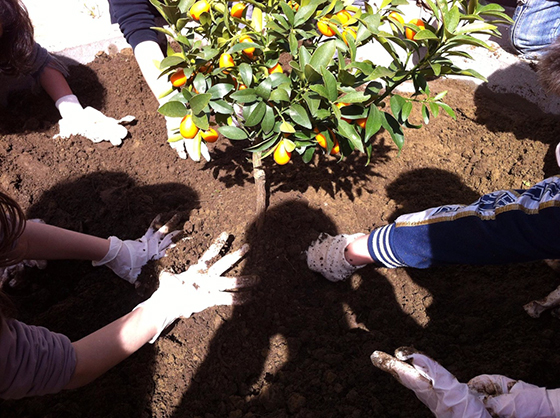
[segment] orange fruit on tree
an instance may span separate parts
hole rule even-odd
[[[328,20],[325,18],[321,18],[317,23],[317,27],[320,33],[325,36],[330,37],[334,36],[335,34],[334,30],[327,24]]]
[[[400,24],[404,24],[404,19],[399,13],[392,11],[388,16],[399,22]]]
[[[185,138],[190,139],[194,138],[197,134],[199,130],[199,128],[195,125],[193,120],[192,119],[192,115],[186,115],[182,120],[180,124],[180,134]]]
[[[283,140],[282,140],[275,149],[273,155],[274,160],[277,164],[281,165],[285,165],[286,164],[290,161],[292,153],[287,151]]]
[[[354,39],[355,40],[357,36],[355,31],[351,28],[347,28],[343,30],[342,37],[345,43],[348,45],[348,40],[346,39],[350,36],[352,36]]]
[[[245,84],[241,83],[240,85],[239,83],[238,90],[242,90],[247,89],[247,86]]]
[[[244,10],[246,6],[245,5],[245,4],[241,2],[236,2],[238,3],[234,3],[232,7],[230,12],[231,16],[238,18],[241,18]]]
[[[205,12],[209,12],[210,8],[210,7],[209,3],[205,0],[197,0],[191,7],[189,11],[190,14],[193,19],[197,21],[199,20],[201,15]]]
[[[268,69],[269,74],[278,73],[283,73],[283,70],[282,66],[278,63],[273,67]]]
[[[243,53],[249,57],[250,58],[252,58],[255,50],[255,47],[249,47],[245,49],[243,49]],[[254,41],[253,40],[250,36],[246,35],[244,35],[239,38],[239,43],[248,42],[252,43]]]
[[[337,13],[336,14],[337,18],[338,18],[342,25],[346,25],[346,24],[352,17],[352,15],[348,11],[343,9]]]
[[[327,147],[327,141],[325,136],[316,128],[314,128],[314,132],[318,135],[315,136],[315,138],[317,142],[322,148],[326,149]]]
[[[170,80],[173,86],[176,87],[181,87],[185,85],[187,81],[187,78],[184,73],[183,69],[178,69],[175,73],[171,75]]]
[[[334,143],[333,148],[332,148],[330,153],[331,155],[335,155],[339,153],[340,151],[340,147],[337,139],[335,138],[333,138]]]
[[[367,121],[367,118],[361,118],[356,120],[356,124],[362,128],[363,129],[365,129]]]
[[[290,8],[296,11],[297,12],[299,10],[300,4],[293,0],[290,0],[288,4],[289,4]]]
[[[209,130],[203,131],[201,133],[201,137],[207,142],[211,143],[216,142],[219,136],[218,132],[215,129],[211,128],[207,129]]]
[[[231,55],[232,54],[224,53],[220,56],[219,61],[219,67],[221,68],[225,68],[232,67],[236,64],[235,63]],[[227,74],[226,70],[223,72]]]
[[[405,28],[405,35],[407,39],[412,40],[413,40],[417,32],[409,28]],[[409,23],[417,26],[421,29],[425,29],[425,25],[424,22],[420,19],[412,19]]]

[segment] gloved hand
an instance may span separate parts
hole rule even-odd
[[[352,266],[345,258],[344,251],[347,246],[356,239],[364,235],[360,233],[352,235],[341,235],[331,236],[325,233],[321,233],[316,241],[313,242],[306,251],[308,267],[312,270],[320,273],[329,280],[334,282],[343,280],[349,277],[358,269],[365,266]]]
[[[223,257],[210,267],[209,262],[218,255],[227,240],[229,234],[224,232],[220,236],[201,257],[197,264],[193,265],[186,271],[179,274],[163,271],[159,277],[159,287],[148,300],[140,304],[135,309],[143,307],[154,313],[158,328],[156,335],[150,340],[150,344],[156,340],[162,331],[180,317],[188,318],[194,313],[200,312],[209,307],[221,305],[230,305],[240,303],[244,300],[237,295],[227,291],[241,288],[251,284],[251,280],[243,278],[222,277],[223,273],[228,270],[244,256],[249,249],[249,245],[244,245],[238,250]]]
[[[122,144],[122,140],[127,136],[128,132],[122,124],[130,123],[135,120],[134,116],[127,116],[119,120],[108,117],[99,111],[91,107],[83,108],[75,95],[67,95],[57,100],[55,104],[60,113],[62,118],[59,122],[59,134],[55,135],[54,138],[67,138],[73,135],[80,135],[86,137],[95,143],[103,141],[110,141],[112,145],[118,146]]]
[[[156,226],[160,221],[159,214],[152,222],[146,233],[140,238],[136,240],[129,240],[123,241],[118,238],[113,236],[109,237],[110,245],[109,250],[102,260],[92,262],[92,266],[98,266],[105,265],[111,269],[120,277],[134,284],[144,265],[151,260],[157,260],[165,256],[166,249],[174,247],[173,238],[183,232],[179,229],[169,233],[171,227],[177,222],[176,216],[160,228],[156,230]]]
[[[0,267],[0,287],[4,285],[4,283],[8,283],[9,286],[13,287],[17,286],[17,282],[18,278],[23,271],[27,267],[35,267],[41,269],[45,269],[47,265],[47,260],[23,260],[16,264],[4,267]],[[45,223],[42,219],[28,219],[28,222]]]
[[[419,400],[423,402],[434,414],[438,418],[490,418],[490,414],[486,410],[482,400],[469,390],[467,384],[460,383],[453,375],[439,364],[430,358],[417,352],[413,348],[403,347],[395,350],[395,357],[380,351],[375,351],[371,356],[372,363],[380,369],[391,374],[404,386],[414,391]]]
[[[504,376],[498,375],[481,375],[469,380],[468,385],[471,389],[479,394],[489,412],[494,416],[498,417],[521,418],[554,418],[560,416],[560,389],[549,390],[521,381],[514,380]]]
[[[177,152],[179,157],[183,159],[187,159],[187,155],[194,161],[196,162],[200,161],[201,154],[207,161],[210,161],[210,157],[207,145],[198,136],[192,139],[184,138],[179,132],[179,128],[182,118],[176,117],[171,117],[165,116],[166,122],[168,141],[169,145]]]

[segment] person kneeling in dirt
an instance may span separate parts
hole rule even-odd
[[[34,31],[32,23],[26,8],[20,0],[0,0],[0,97],[4,101],[10,93],[28,87],[34,89],[40,85],[53,100],[62,118],[59,122],[60,133],[54,137],[68,138],[72,135],[81,135],[94,142],[109,141],[114,145],[120,145],[129,132],[122,124],[133,121],[134,117],[128,116],[118,121],[105,115],[92,107],[83,108],[78,99],[73,93],[65,78],[68,74],[68,69],[65,64],[50,54],[34,41]]]
[[[27,325],[10,317],[11,305],[6,296],[0,292],[0,399],[10,399],[49,394],[82,386],[92,381],[139,349],[147,342],[153,343],[164,329],[181,317],[188,318],[194,313],[216,305],[231,305],[234,301],[232,293],[224,290],[239,288],[236,278],[219,277],[246,253],[246,247],[222,258],[209,268],[208,263],[217,256],[227,240],[227,234],[218,239],[196,264],[183,273],[175,274],[164,271],[159,275],[159,287],[148,299],[137,306],[128,314],[73,343],[64,335],[52,332],[43,327]],[[94,266],[105,265],[130,283],[135,283],[142,268],[148,261],[162,258],[180,231],[169,231],[174,219],[156,230],[157,217],[144,236],[137,240],[123,241],[116,237],[105,239],[64,229],[38,222],[27,221],[18,203],[0,191],[0,272],[5,282],[21,267],[22,259],[28,265],[34,265],[27,260],[65,259],[92,260]]]

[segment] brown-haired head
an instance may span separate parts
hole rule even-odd
[[[15,264],[21,261],[23,256],[17,248],[17,241],[25,229],[25,216],[21,208],[16,201],[6,194],[0,191],[0,267]]]
[[[560,96],[560,37],[558,37],[546,50],[542,57],[539,61],[537,70],[539,81],[546,91]]]
[[[29,74],[33,65],[34,47],[34,32],[32,23],[26,8],[19,0],[0,0],[0,72],[11,75],[22,74]]]

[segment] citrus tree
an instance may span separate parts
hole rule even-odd
[[[496,24],[512,22],[500,5],[480,3],[476,0],[423,0],[430,17],[405,22],[399,6],[407,5],[407,0],[382,0],[379,6],[356,7],[349,0],[277,0],[228,2],[223,0],[150,0],[168,22],[168,27],[158,29],[176,42],[177,48],[168,50],[168,56],[159,64],[163,75],[172,81],[174,88],[168,102],[158,109],[163,115],[183,118],[182,129],[170,141],[191,137],[199,146],[207,134],[216,139],[216,131],[230,140],[245,142],[247,151],[253,153],[253,163],[260,166],[260,159],[272,155],[277,164],[287,164],[295,152],[307,164],[317,152],[339,156],[340,160],[354,152],[366,153],[368,160],[372,155],[375,136],[382,128],[387,131],[399,150],[403,147],[406,128],[421,128],[410,120],[414,106],[420,106],[423,124],[442,111],[455,118],[454,111],[444,102],[445,92],[432,95],[427,79],[440,76],[459,75],[484,78],[473,70],[460,68],[454,62],[454,57],[470,58],[465,46],[489,47],[483,39],[489,35],[500,36]],[[397,94],[397,87],[411,79],[414,89],[413,94]],[[361,48],[377,47],[378,54],[359,60]]]

